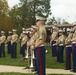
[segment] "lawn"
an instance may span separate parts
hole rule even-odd
[[[26,74],[20,73],[16,73],[10,72],[12,73],[0,73],[0,75],[37,75],[35,74]],[[65,75],[63,74],[47,74],[50,75]],[[70,74],[64,74],[67,75],[72,75]]]
[[[18,57],[14,59],[13,59],[9,56],[11,55],[6,53],[6,57],[4,58],[0,58],[0,65],[6,65],[19,66],[27,66],[28,64],[27,65],[27,60],[23,61],[22,59],[21,61],[22,57],[19,52],[20,50],[20,48],[18,44],[17,51],[17,55]],[[49,68],[65,68],[65,58],[64,59],[64,63],[60,63],[56,62],[56,57],[52,57],[51,54],[51,48],[50,47],[46,47],[46,48],[48,51],[48,53],[46,55],[46,67]],[[65,53],[65,51],[63,52]],[[65,54],[63,55],[65,56]],[[6,50],[7,52],[7,49]]]
[[[27,62],[25,61],[20,60],[22,59],[22,56],[20,55],[19,48],[20,48],[18,44],[17,51],[17,58],[11,58],[10,54],[7,54],[7,47],[6,50],[6,57],[4,58],[0,58],[0,65],[6,65],[19,66],[26,66],[27,64]]]
[[[65,68],[65,57],[64,59],[64,63],[60,63],[56,62],[57,60],[56,61],[57,57],[52,57],[51,52],[51,47],[47,47],[45,48],[49,51],[48,52],[46,55],[46,67],[51,68]],[[64,58],[65,56],[65,50],[64,52]]]

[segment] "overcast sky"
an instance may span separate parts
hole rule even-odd
[[[10,8],[14,6],[14,5],[19,3],[19,0],[7,0],[10,7]]]
[[[57,18],[61,18],[66,20],[70,22],[71,23],[76,21],[76,0],[51,0],[51,9],[52,15],[50,16],[53,16]],[[11,8],[12,6],[19,3],[19,0],[8,0],[8,3]]]
[[[56,17],[57,19],[59,17],[64,19],[70,22],[71,23],[75,21],[76,21],[76,0],[52,0],[51,3],[51,8],[52,6],[51,12],[52,10],[52,15]]]

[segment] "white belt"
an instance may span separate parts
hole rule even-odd
[[[54,47],[56,44],[53,44]]]
[[[39,46],[41,47],[45,45],[43,44],[41,45]]]
[[[76,42],[72,42],[73,44],[76,43]]]
[[[63,46],[63,44],[59,44],[59,46]]]
[[[72,47],[72,45],[68,45],[65,47]]]

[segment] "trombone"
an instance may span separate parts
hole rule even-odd
[[[30,68],[34,68],[34,60],[35,58],[34,51],[35,50],[31,49],[31,59]],[[32,46],[31,45],[31,47],[32,47]]]

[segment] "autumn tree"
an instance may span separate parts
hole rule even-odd
[[[9,10],[9,9],[8,5],[7,0],[0,0],[0,31],[3,30],[6,32],[7,32],[12,29],[12,24],[8,14]]]
[[[0,15],[5,14],[8,12],[8,7],[9,9],[7,1],[5,0],[0,0]]]
[[[35,24],[35,15],[45,16],[46,18],[51,14],[51,10],[50,1],[52,0],[20,0],[20,1],[19,5],[14,6],[9,13],[10,17],[11,18],[13,23],[14,23],[15,26],[20,27],[26,27],[26,28],[30,27],[30,26]]]

